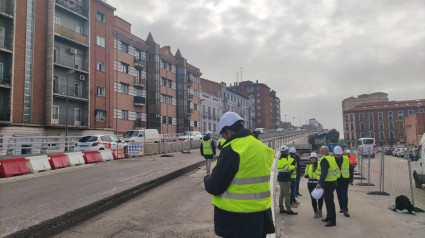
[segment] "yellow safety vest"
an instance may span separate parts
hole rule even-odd
[[[343,179],[344,178],[349,178],[349,168],[350,164],[349,159],[347,156],[343,156],[342,159],[343,159],[343,163],[342,163],[340,171],[337,175],[337,178],[340,178],[342,174]]]
[[[203,152],[204,155],[213,155],[213,151],[211,143],[212,143],[212,139],[210,139],[206,141],[202,140]]]
[[[337,179],[337,174],[339,173],[339,169],[338,165],[337,165],[334,157],[329,155],[324,155],[319,162],[317,169],[317,179],[320,179],[321,171],[321,162],[324,158],[325,159],[328,161],[329,165],[328,173],[326,179],[325,177],[325,181],[336,181]]]
[[[318,168],[317,167],[315,172],[314,170],[313,172],[314,166],[313,164],[309,164],[306,168],[305,173],[306,174],[308,175],[309,179],[308,183],[318,183],[317,172]]]
[[[270,187],[270,177],[271,167],[274,157],[274,151],[252,136],[246,136],[248,137],[238,138],[233,140],[225,145],[225,147],[230,145],[233,151],[239,154],[240,159],[238,172],[235,175],[231,183],[224,193],[218,196],[213,196],[212,204],[221,209],[232,212],[241,213],[247,213],[263,211],[268,209],[272,206],[272,201]]]
[[[291,179],[295,179],[296,177],[297,172],[296,169],[298,165],[294,158],[291,157],[290,156],[288,161],[290,161],[289,164],[292,164],[293,161],[295,161],[295,166],[293,167],[296,167],[292,170]]]
[[[220,146],[223,146],[226,141],[227,140],[223,138],[223,139],[220,140]]]
[[[292,171],[293,170],[295,170],[295,166],[291,164],[294,159],[290,157],[287,158],[283,157],[278,160],[278,164],[277,171],[280,172],[288,172],[288,173]]]

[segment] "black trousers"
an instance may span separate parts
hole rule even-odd
[[[324,196],[323,194],[325,205],[327,210],[327,214],[326,219],[327,219],[331,222],[337,223],[336,222],[336,215],[334,199],[334,192],[336,188],[337,184],[337,182],[335,181],[333,182],[323,182]]]
[[[309,183],[307,184],[310,195],[311,200],[312,204],[312,205],[314,212],[318,212],[318,208],[319,209],[321,210],[323,206],[323,196],[318,200],[314,199],[311,195],[311,193],[314,189],[316,187],[317,183]]]
[[[350,165],[349,169],[350,183],[353,184],[354,169],[354,165]]]

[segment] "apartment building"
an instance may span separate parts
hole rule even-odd
[[[343,123],[345,143],[354,148],[356,144],[356,140],[363,137],[370,137],[375,138],[376,145],[392,145],[399,141],[404,143],[406,140],[405,127],[405,117],[413,115],[417,113],[423,113],[425,110],[425,99],[421,99],[417,100],[395,101],[372,102],[370,103],[363,103],[348,109],[343,112],[344,124]]]
[[[200,81],[201,85],[200,102],[200,125],[201,123],[200,131],[205,132],[208,130],[214,133],[219,133],[218,128],[218,123],[220,118],[222,114],[222,108],[223,104],[221,97],[221,84],[216,82],[201,78]]]
[[[280,106],[280,98],[278,97],[277,96],[275,91],[273,89],[270,93],[271,105],[272,111],[271,109],[272,116],[270,124],[270,128],[274,128],[275,129],[279,127],[281,121]]]
[[[225,83],[221,82],[221,92],[223,104],[222,109],[223,113],[230,111],[238,113],[245,121],[245,128],[252,130],[259,127],[255,120],[254,102],[251,98],[235,90],[235,87],[227,87]]]

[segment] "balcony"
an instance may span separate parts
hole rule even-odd
[[[81,71],[88,72],[88,64],[83,61],[80,57],[76,57],[75,54],[80,54],[77,49],[70,48],[69,51],[73,51],[73,55],[59,54],[55,55],[54,59],[54,63],[59,66],[65,66],[66,69],[71,69]]]
[[[146,60],[142,58],[134,57],[134,67],[138,69],[143,69],[145,68]]]
[[[82,44],[86,46],[88,45],[88,36],[81,34],[71,29],[70,29],[58,24],[55,24],[55,33],[62,37],[66,38],[71,40]]]
[[[66,126],[66,124],[71,127],[87,127],[88,125],[88,118],[89,117],[80,115],[81,116],[74,116],[72,111],[69,111],[67,117],[64,112],[59,115],[57,115],[53,114],[53,118],[52,119],[51,124],[54,125]],[[68,120],[65,119],[68,118]]]
[[[12,18],[13,20],[14,10],[14,1],[0,0],[0,14],[9,18]]]
[[[188,108],[187,111],[188,116],[191,116],[192,114],[192,109]]]
[[[137,106],[145,106],[145,97],[138,96],[134,96],[134,105]]]
[[[192,80],[188,79],[187,79],[186,83],[187,81],[187,86],[188,88],[192,87]]]
[[[135,122],[134,123],[134,127],[137,128],[145,128],[146,126],[146,121],[142,121],[142,119],[140,118],[136,118]]]
[[[134,87],[142,88],[143,89],[145,87],[146,83],[146,79],[143,79],[137,76],[135,76],[134,79]]]
[[[77,86],[75,83],[72,87],[71,82],[69,86],[68,89],[66,85],[54,85],[53,90],[54,96],[60,97],[64,97],[68,96],[70,100],[71,99],[83,101],[87,101],[88,99],[88,90],[83,88],[85,87],[81,85]]]
[[[192,101],[193,99],[193,94],[189,94],[188,96],[188,100]]]
[[[89,16],[88,15],[88,8],[84,6],[83,0],[56,0],[56,3],[60,5],[60,6],[85,17]]]

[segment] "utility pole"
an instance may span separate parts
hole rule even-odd
[[[241,69],[241,83],[243,80],[243,68],[239,68]]]

